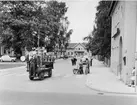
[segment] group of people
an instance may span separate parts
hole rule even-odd
[[[49,55],[46,53],[42,51],[35,50],[33,51],[32,51],[27,54],[26,55],[27,69],[28,72],[30,69],[31,68],[33,68],[33,72],[34,72],[38,69],[37,68],[42,66],[43,64],[43,62],[51,62],[52,66],[52,68],[54,68],[53,65],[52,61],[53,63],[55,60],[55,58],[53,56]]]
[[[90,73],[90,62],[88,58],[86,58],[82,57],[77,63],[77,58],[75,56],[71,59],[72,65],[73,66],[74,66],[79,70],[81,74],[84,74],[84,70],[86,75],[88,73]]]
[[[72,64],[72,66],[76,65],[77,60],[75,55],[71,60]]]

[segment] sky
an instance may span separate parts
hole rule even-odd
[[[71,36],[71,43],[78,43],[83,42],[83,39],[84,37],[89,35],[89,34],[93,29],[95,17],[96,12],[96,8],[98,4],[99,0],[60,0],[66,2],[67,8],[68,6],[68,12],[67,10],[66,16],[68,16],[68,19],[70,23],[69,28],[69,29],[73,29],[73,34]]]

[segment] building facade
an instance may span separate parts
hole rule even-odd
[[[136,49],[137,25],[137,2],[135,1],[113,1],[111,6],[109,15],[110,15],[112,19],[111,18],[112,23],[111,34],[111,70],[118,76],[119,76],[122,81],[126,84],[128,84],[130,80],[132,69],[133,71],[133,67],[135,67],[135,55]]]
[[[75,56],[80,57],[88,53],[86,48],[85,43],[69,43],[69,47],[68,45],[66,52],[66,55],[71,56]]]

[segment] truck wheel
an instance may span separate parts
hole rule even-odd
[[[39,73],[38,77],[40,78],[38,79],[42,79],[40,80],[44,79],[44,72],[40,72],[42,73]]]
[[[32,80],[35,78],[33,77],[30,75],[29,74],[29,79]]]
[[[12,58],[11,62],[15,62]]]

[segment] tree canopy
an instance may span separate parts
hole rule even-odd
[[[88,41],[87,48],[92,51],[93,55],[102,55],[104,57],[110,57],[111,47],[111,21],[110,17],[108,17],[109,10],[111,3],[111,1],[106,1],[102,0],[104,1],[100,1],[96,9],[97,9],[97,11],[95,21],[95,27],[94,25],[93,30],[87,37],[83,38],[86,40],[87,39]]]
[[[57,33],[61,32],[60,31],[61,22],[60,22],[62,18],[66,18],[65,16],[65,12],[66,14],[68,8],[67,8],[65,3],[64,2],[60,2],[54,0],[50,1],[4,1],[0,1],[0,22],[1,31],[0,36],[2,39],[2,43],[7,49],[12,47],[16,53],[21,53],[21,49],[24,48],[28,48],[26,49],[31,50],[32,47],[38,47],[38,38],[39,40],[39,46],[43,46],[47,48],[49,50],[53,50],[54,46],[59,42],[60,35],[61,37],[62,35]],[[65,36],[64,40],[69,40],[67,36]],[[44,40],[47,38],[48,38],[48,40]],[[70,32],[66,33],[69,34]]]

